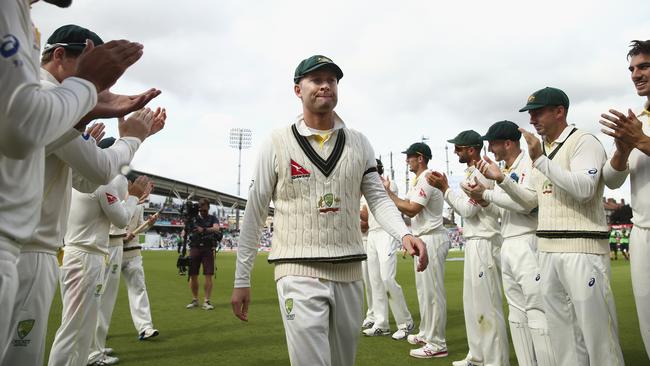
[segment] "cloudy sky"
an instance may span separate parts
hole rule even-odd
[[[156,87],[164,91],[150,106],[166,106],[169,115],[167,129],[144,143],[133,162],[134,168],[234,194],[237,190],[237,151],[229,147],[229,129],[236,127],[249,128],[253,133],[253,146],[242,154],[242,197],[250,181],[260,142],[269,136],[271,130],[291,123],[302,108],[293,93],[292,73],[300,60],[316,53],[331,57],[346,73],[340,84],[337,112],[349,126],[365,133],[387,166],[391,151],[398,181],[403,191],[405,172],[403,150],[411,143],[426,138],[434,154],[431,168],[445,171],[445,141],[466,128],[484,133],[492,123],[507,118],[532,130],[526,114],[517,112],[532,92],[545,86],[561,87],[571,98],[569,122],[599,135],[609,153],[613,141],[599,132],[599,114],[609,109],[639,108],[644,100],[636,95],[627,68],[626,56],[630,39],[650,39],[647,16],[650,12],[649,0],[617,2],[593,1],[466,1],[457,3],[433,1],[228,1],[115,0],[107,1],[75,0],[71,8],[59,9],[42,2],[33,5],[33,21],[42,33],[42,44],[58,26],[73,23],[92,29],[105,40],[124,38],[145,44],[145,56],[113,87],[114,92],[133,93]],[[464,170],[449,147],[450,170],[456,175]],[[613,198],[629,197],[629,185],[623,190],[606,193]],[[107,121],[110,131],[116,133],[116,121]]]

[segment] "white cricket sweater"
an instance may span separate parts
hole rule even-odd
[[[630,175],[631,194],[631,206],[633,213],[633,220],[634,225],[645,229],[650,229],[650,157],[637,149],[634,149],[628,158],[628,169],[619,172],[612,168],[610,160],[604,166],[603,173],[606,184],[611,189],[619,188],[625,181],[628,175]],[[648,112],[650,106],[646,105],[644,109],[637,117],[643,122],[643,132],[650,137],[650,112]]]
[[[268,141],[261,146],[253,180],[249,189],[248,199],[243,221],[238,252],[234,288],[250,287],[250,276],[257,251],[262,228],[266,220],[269,204],[274,195],[279,175],[279,162],[272,142]],[[382,226],[394,237],[400,239],[409,232],[392,200],[386,194],[378,174],[364,174],[360,186],[354,187],[348,196],[357,196],[355,225],[359,226],[358,195],[355,191],[359,190],[366,198],[369,208]],[[275,264],[275,280],[287,275],[305,276],[345,282],[361,280],[362,276],[360,262],[342,263],[322,263],[285,263]],[[338,131],[345,128],[343,121],[335,113],[335,125],[328,138],[320,145],[313,136],[326,131],[316,131],[307,127],[301,115],[297,117],[296,125],[300,135],[308,138],[310,144],[323,159],[329,156],[338,140]],[[361,136],[363,148],[362,155],[366,162],[364,171],[376,166],[374,151],[366,138]],[[300,169],[296,169],[296,176],[303,175]],[[313,204],[319,204],[317,198]],[[321,174],[317,169],[315,174]]]
[[[590,198],[582,199],[576,197],[556,184],[550,179],[542,175],[535,181],[539,207],[539,220],[537,232],[539,250],[546,252],[570,252],[600,254],[605,254],[609,253],[608,240],[608,232],[602,200],[604,189],[604,182],[601,176],[604,159],[604,150],[600,144],[599,152],[600,156],[593,156],[596,166],[585,174],[595,182],[595,192]],[[593,139],[597,141],[596,137],[576,128],[573,133],[566,138],[563,145],[550,152],[548,157],[543,157],[547,164],[552,164],[569,172],[576,147],[580,141]],[[541,163],[536,161],[536,167]]]
[[[127,226],[138,202],[138,198],[131,196],[125,201],[119,200],[119,186],[127,181],[124,176],[118,175],[109,184],[99,187],[95,192],[88,194],[73,190],[72,194],[71,207],[65,238],[65,246],[91,253],[108,255],[109,228],[111,223],[121,227]]]

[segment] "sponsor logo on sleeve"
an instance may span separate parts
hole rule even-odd
[[[420,188],[419,193],[418,191],[418,196],[424,198],[428,197],[427,196],[426,193],[423,188]]]
[[[20,47],[20,42],[15,36],[11,34],[6,34],[2,39],[0,45],[0,55],[5,58],[13,57],[18,51]]]
[[[108,204],[111,205],[117,202],[118,200],[119,199],[115,196],[109,193],[105,193]]]
[[[598,169],[594,168],[591,169],[586,172],[591,176],[593,177],[594,176],[598,173]]]

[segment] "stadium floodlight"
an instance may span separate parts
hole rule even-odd
[[[245,128],[230,128],[230,147],[238,149],[239,153],[238,160],[238,167],[237,190],[237,196],[240,197],[241,177],[241,150],[244,149],[250,148],[252,143],[252,130]],[[236,229],[239,230],[239,218],[240,210],[238,204],[236,211]]]

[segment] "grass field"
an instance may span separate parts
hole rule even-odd
[[[235,259],[235,253],[219,253],[216,260],[218,267],[212,298],[216,310],[184,309],[191,297],[186,278],[178,275],[175,266],[176,252],[148,251],[144,253],[146,279],[155,325],[161,335],[149,341],[139,342],[131,320],[125,288],[122,283],[113,315],[107,346],[114,348],[123,365],[276,365],[288,365],[289,361],[273,276],[273,267],[266,262],[266,254],[259,255],[253,273],[252,305],[249,310],[249,323],[244,323],[233,317],[229,302],[232,288]],[[409,357],[407,352],[413,347],[404,341],[395,341],[388,337],[361,337],[357,355],[357,365],[450,365],[451,361],[462,359],[467,352],[462,304],[462,261],[447,261],[445,281],[448,307],[447,339],[449,358],[420,360]],[[648,364],[640,335],[630,280],[629,262],[620,259],[612,262],[613,284],[617,306],[620,338],[626,364]],[[417,323],[419,319],[412,264],[409,259],[400,259],[398,263],[398,280],[404,289],[409,308]],[[60,322],[61,302],[57,291],[51,310],[46,347],[47,353]],[[461,252],[450,252],[450,258],[462,256]],[[517,365],[511,346],[511,365]]]

